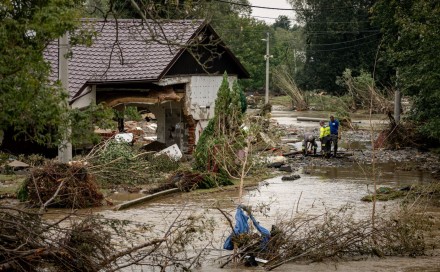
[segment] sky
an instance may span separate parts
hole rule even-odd
[[[252,16],[256,16],[267,17],[277,18],[280,15],[285,15],[289,17],[290,18],[294,18],[294,11],[290,10],[276,10],[256,8],[252,8]],[[286,0],[249,0],[250,4],[255,6],[259,6],[279,8],[293,8],[287,2]],[[266,20],[265,21],[269,24],[273,24],[275,21],[275,19],[257,18],[256,19]]]

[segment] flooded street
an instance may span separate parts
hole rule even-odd
[[[295,168],[296,172],[289,174],[300,174],[300,178],[294,181],[283,181],[281,171],[277,176],[262,182],[256,187],[246,189],[242,201],[245,205],[252,206],[254,215],[261,224],[268,229],[279,221],[301,216],[319,215],[329,210],[337,210],[344,206],[350,207],[355,218],[367,218],[371,216],[372,204],[359,200],[364,196],[372,193],[373,189],[371,163],[348,162],[341,164],[330,162],[326,165],[316,165],[311,157],[295,163],[301,167]],[[220,264],[217,260],[222,256],[227,255],[227,251],[221,249],[224,241],[231,231],[227,221],[215,207],[220,207],[229,213],[233,218],[238,201],[238,190],[227,190],[208,193],[202,190],[189,193],[181,193],[161,198],[152,202],[121,211],[104,210],[99,212],[107,218],[115,218],[148,224],[153,232],[145,232],[146,237],[150,236],[159,235],[165,231],[179,213],[183,216],[203,216],[205,220],[211,220],[215,228],[210,241],[199,241],[200,248],[210,244],[205,250],[208,255],[199,271],[259,271],[263,268],[219,268]],[[412,258],[397,257],[385,258],[367,258],[356,261],[326,262],[306,264],[288,263],[273,271],[403,271],[407,272],[426,271],[440,271],[440,260],[439,249],[427,250],[427,256]],[[435,180],[429,172],[415,169],[402,170],[402,163],[397,162],[375,164],[376,178],[378,187],[383,186],[399,188],[415,184],[427,184]],[[285,122],[290,125],[295,122],[295,115],[290,112],[275,113],[273,115],[277,122]],[[377,212],[387,214],[396,208],[396,201],[377,202]],[[130,197],[121,194],[110,196],[115,202],[126,200]],[[433,207],[429,209],[433,217],[440,218],[440,207]],[[310,123],[300,125],[302,129],[317,127],[317,123]],[[129,271],[143,271],[143,267],[131,267]],[[376,120],[378,124],[383,121]]]

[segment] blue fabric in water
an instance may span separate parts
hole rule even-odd
[[[234,231],[225,241],[223,248],[227,250],[233,250],[234,246],[232,240],[233,237],[242,233],[247,233],[249,232],[249,228],[248,221],[249,217],[245,214],[241,206],[238,206],[236,212],[235,217],[236,223],[234,227]],[[253,223],[256,228],[262,235],[262,248],[265,248],[270,238],[270,232],[259,224],[251,214],[250,217]]]

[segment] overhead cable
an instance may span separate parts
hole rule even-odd
[[[254,8],[265,9],[276,10],[295,11],[311,11],[311,9],[293,8],[279,8],[275,7],[259,6],[246,4],[233,2],[222,0],[215,0],[213,1],[224,3],[241,6],[249,7]],[[345,6],[347,7],[329,8],[321,8],[318,10],[333,10],[344,9],[353,8],[353,6]]]

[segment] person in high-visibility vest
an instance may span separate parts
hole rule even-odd
[[[330,128],[325,121],[320,121],[320,127],[321,125],[320,132],[320,136],[319,136],[321,143],[321,151],[324,156],[324,157],[328,158],[330,155],[331,142],[330,141]]]

